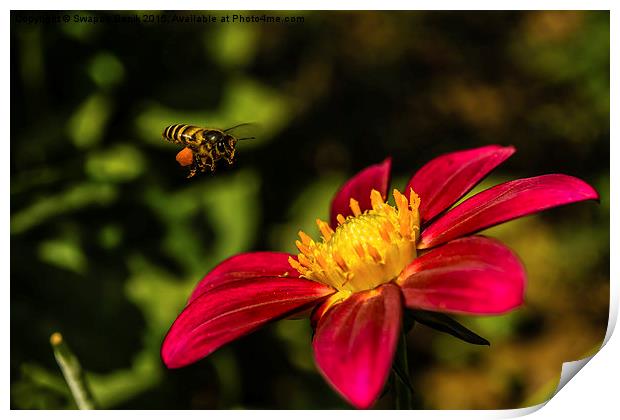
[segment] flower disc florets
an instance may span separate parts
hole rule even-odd
[[[371,289],[395,279],[400,273],[416,256],[416,241],[419,236],[419,197],[411,189],[409,200],[395,188],[393,193],[397,207],[387,204],[379,192],[373,189],[370,195],[372,208],[362,213],[357,200],[351,199],[350,204],[353,215],[346,218],[338,214],[338,225],[335,231],[325,222],[317,219],[317,224],[322,234],[322,242],[315,242],[301,230],[299,233],[301,241],[295,241],[300,252],[297,260],[290,258],[289,262],[303,277],[329,285],[339,290],[354,292]]]

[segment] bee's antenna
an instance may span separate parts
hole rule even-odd
[[[250,123],[243,123],[236,125],[227,129],[226,129],[222,131],[227,132],[233,129],[246,125],[253,125]]]
[[[256,137],[247,137],[243,138],[239,138],[238,141],[253,139],[256,139]]]

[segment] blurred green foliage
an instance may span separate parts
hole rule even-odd
[[[299,24],[124,24],[11,24],[11,401],[14,408],[76,408],[47,343],[51,331],[62,331],[85,369],[96,399],[102,408],[347,408],[318,374],[311,358],[311,330],[307,320],[284,320],[228,345],[191,367],[167,371],[159,359],[160,342],[197,281],[221,260],[240,252],[255,250],[294,251],[294,238],[299,229],[316,234],[315,218],[326,218],[332,194],[350,174],[389,155],[394,157],[394,186],[402,187],[415,169],[440,153],[492,143],[514,144],[519,152],[474,191],[508,179],[561,171],[590,181],[601,194],[601,204],[582,203],[502,225],[487,231],[518,251],[530,275],[525,305],[520,310],[498,317],[458,317],[460,321],[492,342],[490,348],[467,345],[423,326],[416,326],[408,338],[416,406],[424,408],[509,408],[540,403],[553,391],[562,362],[579,358],[597,349],[606,330],[609,292],[609,13],[605,12],[286,12],[306,18]],[[178,148],[160,138],[167,124],[188,123],[224,128],[242,122],[257,122],[261,128],[256,140],[240,143],[236,165],[188,180],[174,158]],[[389,392],[376,407],[392,407]],[[12,18],[33,13],[13,11]],[[79,13],[96,17],[107,12]]]

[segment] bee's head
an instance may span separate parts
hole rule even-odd
[[[232,151],[233,150],[234,150],[237,140],[234,136],[230,135],[226,135],[224,139],[224,142],[228,150]]]
[[[218,154],[223,155],[231,155],[234,150],[236,140],[233,136],[229,135],[222,135],[216,140],[215,144],[215,148]]]

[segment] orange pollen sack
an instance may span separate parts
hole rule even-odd
[[[372,208],[361,212],[358,200],[350,199],[351,216],[345,217],[341,215],[337,216],[338,225],[333,228],[321,219],[316,222],[322,237],[320,241],[315,241],[302,231],[298,232],[301,240],[295,241],[300,253],[296,259],[291,257],[288,261],[303,277],[329,285],[343,293],[374,289],[379,285],[393,281],[401,272],[417,256],[416,245],[420,230],[419,208],[420,198],[411,190],[408,198],[397,190],[392,192],[397,206],[389,205],[377,190],[372,190],[370,196]]]
[[[182,166],[188,166],[192,164],[193,160],[193,154],[192,150],[186,147],[187,148],[182,149],[176,156],[176,161]]]

